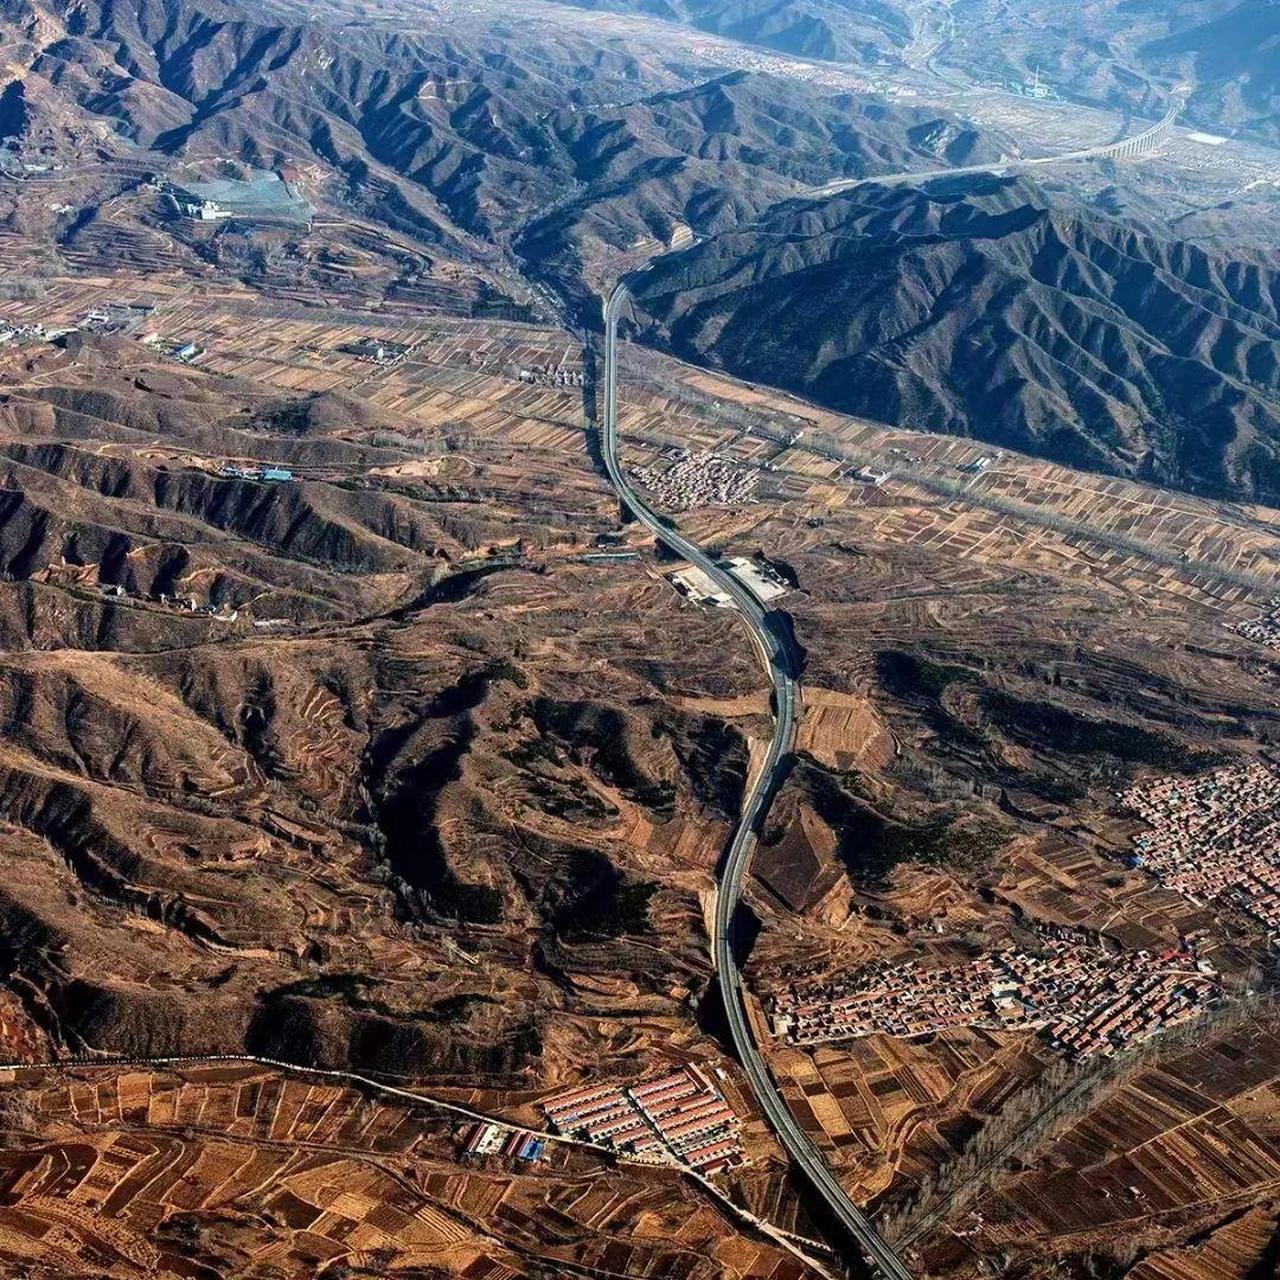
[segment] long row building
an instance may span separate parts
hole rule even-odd
[[[740,1121],[723,1096],[695,1066],[683,1066],[675,1070],[651,1077],[633,1085],[601,1084],[563,1093],[541,1104],[554,1130],[603,1144],[635,1157],[659,1162],[676,1161],[709,1175],[743,1163],[745,1158],[739,1135]]]

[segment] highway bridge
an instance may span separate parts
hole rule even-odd
[[[764,605],[737,577],[690,540],[664,524],[635,491],[620,465],[617,420],[617,335],[619,316],[630,298],[626,286],[620,283],[604,304],[605,331],[601,449],[611,483],[628,511],[674,552],[699,568],[728,596],[747,625],[772,685],[774,728],[767,755],[747,794],[719,874],[713,926],[713,960],[733,1046],[757,1101],[787,1153],[882,1280],[911,1280],[911,1272],[843,1189],[824,1158],[793,1117],[772,1078],[755,1039],[733,946],[734,923],[757,833],[793,744],[798,690],[794,658],[783,636],[785,628],[774,626]]]

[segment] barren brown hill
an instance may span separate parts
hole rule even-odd
[[[415,451],[370,443],[389,424],[356,402],[290,398],[141,363],[119,369],[56,367],[33,386],[11,381],[3,406],[5,618],[3,806],[15,856],[4,895],[11,946],[6,971],[48,1047],[128,1053],[252,1051],[334,1066],[512,1083],[557,1074],[542,1045],[575,1023],[574,971],[613,972],[618,987],[662,1017],[707,964],[695,927],[697,900],[742,782],[747,752],[741,732],[672,704],[672,696],[732,696],[751,686],[745,650],[728,666],[698,646],[661,660],[634,647],[635,618],[661,636],[673,599],[629,572],[575,560],[614,519],[599,481],[571,533],[535,514],[489,496],[473,460],[466,504],[449,483],[383,477]],[[230,476],[226,466],[176,462],[220,455],[299,468],[285,484]],[[647,935],[660,920],[687,940],[638,966],[627,938]],[[473,959],[460,967],[441,952],[442,926]],[[727,619],[699,623],[728,636]]]

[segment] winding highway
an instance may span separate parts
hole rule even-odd
[[[765,760],[748,792],[720,873],[714,914],[713,959],[734,1048],[757,1101],[794,1165],[801,1170],[833,1215],[885,1280],[911,1280],[911,1272],[842,1188],[824,1158],[797,1123],[773,1081],[757,1044],[746,1005],[743,985],[732,947],[734,920],[758,829],[793,743],[798,687],[789,650],[770,623],[769,612],[746,586],[698,546],[665,524],[633,489],[620,464],[617,419],[617,332],[620,313],[630,298],[625,284],[619,284],[604,304],[605,332],[601,448],[609,477],[619,497],[632,514],[674,552],[699,568],[730,596],[749,629],[769,675],[773,692],[774,731]]]
[[[706,574],[731,600],[748,627],[772,685],[774,731],[765,760],[748,792],[718,878],[713,927],[713,959],[733,1046],[759,1106],[792,1161],[882,1280],[911,1280],[911,1273],[896,1251],[846,1193],[824,1158],[793,1116],[771,1076],[756,1040],[733,947],[733,927],[756,837],[794,741],[798,686],[791,650],[762,602],[730,571],[658,517],[630,485],[619,460],[617,385],[618,321],[631,296],[621,281],[603,304],[604,356],[601,450],[610,481],[624,506],[666,546]],[[978,174],[1002,174],[1088,160],[1127,157],[1155,149],[1167,137],[1183,107],[1188,86],[1178,85],[1163,118],[1142,132],[1109,144],[1054,156],[939,170],[838,180],[804,193],[801,198],[824,198],[867,182],[882,185]]]

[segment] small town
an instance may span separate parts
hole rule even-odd
[[[1271,649],[1280,649],[1280,597],[1273,597],[1267,603],[1263,613],[1255,617],[1247,619],[1236,624],[1233,629],[1239,635]]]
[[[681,512],[708,505],[727,505],[749,499],[755,491],[756,477],[752,472],[710,451],[693,452],[680,449],[669,451],[661,460],[635,467],[632,472],[633,478],[658,499],[663,508],[672,512]]]
[[[745,1157],[738,1133],[740,1121],[729,1104],[697,1067],[691,1065],[644,1079],[635,1085],[600,1084],[570,1091],[543,1102],[542,1107],[555,1131],[587,1139],[653,1162],[675,1161],[708,1175],[743,1164]]]
[[[1223,997],[1213,969],[1185,950],[1119,952],[1070,930],[1045,930],[1036,950],[1010,949],[953,964],[926,969],[916,964],[868,966],[833,982],[787,989],[775,996],[771,1016],[774,1033],[802,1045],[881,1034],[907,1039],[957,1027],[1042,1031],[1052,1047],[1076,1058],[1112,1054],[1127,1045],[1146,1040]]]
[[[1274,946],[1280,939],[1280,779],[1272,768],[1259,762],[1225,767],[1195,778],[1172,776],[1140,783],[1121,793],[1122,806],[1145,821],[1148,829],[1134,838],[1130,863],[1147,871],[1162,884],[1201,906],[1216,901],[1232,904],[1260,922]]]

